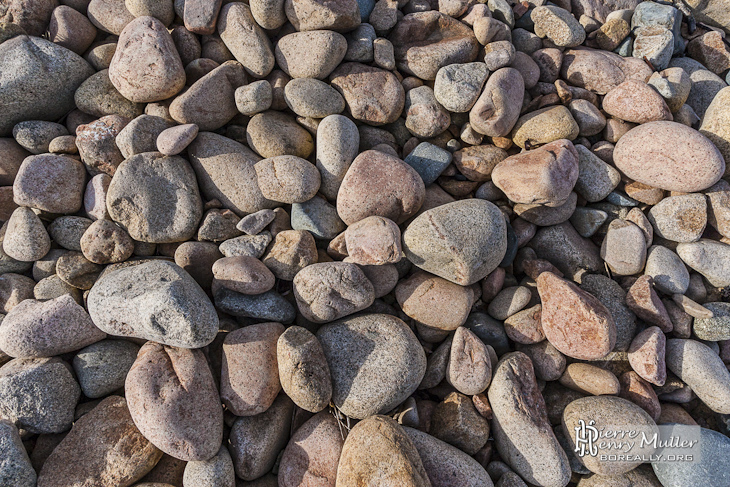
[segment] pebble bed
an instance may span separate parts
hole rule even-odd
[[[0,487],[730,487],[730,5],[727,0],[246,0],[0,0]],[[651,463],[635,458],[611,459],[606,445],[582,456],[576,430],[591,420],[600,429],[657,431],[660,424],[696,426],[699,461]]]

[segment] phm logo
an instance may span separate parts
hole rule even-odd
[[[595,443],[599,437],[599,432],[595,426],[595,421],[593,420],[589,421],[587,425],[583,419],[579,419],[579,425],[575,427],[575,451],[579,457],[583,457],[587,454],[594,457],[598,455],[598,449]]]

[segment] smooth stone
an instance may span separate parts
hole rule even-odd
[[[322,80],[331,74],[340,64],[347,51],[347,41],[343,35],[329,30],[316,30],[304,32],[295,32],[284,36],[276,43],[275,50],[276,61],[279,67],[292,78],[311,78]]]
[[[724,80],[710,71],[701,63],[689,57],[675,57],[670,61],[669,66],[682,68],[689,76],[692,83],[692,87],[685,103],[694,110],[698,118],[704,117],[706,111],[718,92],[727,86]]]
[[[638,373],[642,378],[649,382],[658,386],[664,385],[666,378],[666,364],[665,360],[666,338],[660,328],[656,326],[652,326],[637,334],[634,338],[628,351],[628,359],[632,369]]]
[[[690,286],[690,276],[685,265],[677,254],[671,250],[663,246],[655,245],[648,248],[646,267],[644,273],[652,277],[656,288],[666,294],[684,294]]]
[[[567,221],[571,217],[575,210],[577,202],[577,193],[571,192],[566,200],[557,206],[553,207],[539,204],[516,204],[513,211],[522,219],[539,226],[552,226]]]
[[[223,412],[214,379],[202,350],[192,350],[172,347],[148,341],[140,350],[136,360],[129,371],[125,383],[125,394],[130,413],[135,424],[143,435],[158,448],[169,455],[185,461],[197,461],[208,460],[219,451],[223,434]]]
[[[444,133],[451,123],[451,118],[449,112],[438,103],[431,88],[427,86],[420,86],[407,91],[405,99],[406,127],[414,136],[422,138],[431,138]]]
[[[492,367],[487,346],[472,332],[464,327],[458,327],[453,337],[449,359],[447,364],[445,377],[448,383],[461,393],[471,395],[480,394],[486,390],[491,380]]]
[[[284,97],[287,104],[292,111],[301,117],[324,118],[330,115],[341,113],[345,108],[345,103],[344,99],[339,92],[326,83],[315,79],[307,78],[298,78],[290,81],[286,86],[284,92]]]
[[[295,28],[300,31],[309,31],[319,29],[327,29],[335,31],[348,31],[360,25],[361,12],[359,10],[359,3],[354,0],[343,0],[333,4],[324,3],[310,0],[286,0],[283,5],[286,16]]]
[[[658,326],[665,332],[672,331],[673,325],[665,307],[653,287],[652,277],[646,275],[642,275],[632,284],[627,293],[626,303],[633,312],[641,319],[650,323]]]
[[[498,320],[505,320],[516,313],[520,311],[530,303],[532,294],[529,289],[523,286],[510,286],[502,289],[492,300],[489,304],[487,311],[494,318]]]
[[[221,8],[217,23],[217,30],[220,38],[236,60],[243,65],[247,72],[255,78],[262,78],[267,76],[272,70],[275,64],[275,60],[271,42],[264,31],[256,22],[248,5],[241,2],[234,2],[225,5]]]
[[[306,159],[314,151],[314,143],[311,135],[290,116],[278,111],[267,111],[256,115],[249,121],[246,131],[246,139],[249,147],[263,158],[270,158],[285,155],[290,155]]]
[[[131,101],[142,103],[164,100],[178,93],[185,86],[185,72],[177,50],[171,37],[163,23],[152,17],[137,17],[126,25],[120,35],[117,47],[109,68],[109,77],[113,85],[123,96]]]
[[[617,395],[621,389],[618,378],[611,372],[589,364],[581,363],[574,363],[567,366],[565,371],[559,380],[561,384],[570,389],[589,395]]]
[[[579,128],[579,136],[589,136],[596,135],[602,131],[605,127],[607,122],[604,114],[600,112],[596,106],[588,100],[578,99],[574,99],[567,105]]]
[[[504,325],[505,331],[510,339],[520,344],[536,344],[546,339],[540,322],[541,314],[541,304],[536,305],[513,314],[504,320]],[[531,293],[528,292],[531,299]]]
[[[514,352],[503,356],[497,366],[487,395],[494,415],[492,422],[496,447],[500,455],[519,475],[532,484],[555,487],[567,485],[571,474],[567,456],[554,435],[546,414],[545,401],[538,387],[531,360],[522,352]]]
[[[23,262],[33,262],[41,259],[49,252],[51,244],[50,238],[44,226],[36,214],[29,208],[20,206],[14,210],[6,224],[4,238],[2,243],[2,247],[5,254],[11,258]]]
[[[116,136],[115,141],[122,155],[125,159],[137,154],[145,152],[152,152],[157,150],[156,141],[159,135],[166,129],[172,126],[172,122],[157,116],[142,114],[130,121]]]
[[[252,116],[256,114],[267,110],[271,107],[273,100],[273,91],[272,86],[267,80],[259,80],[239,87],[235,90],[234,97],[237,110],[241,113],[248,116]]]
[[[0,105],[3,113],[0,117],[0,136],[5,137],[10,135],[13,128],[17,123],[29,120],[59,120],[74,108],[74,93],[84,80],[94,74],[92,67],[84,60],[72,51],[41,38],[20,35],[2,43],[0,49],[0,62],[3,67],[3,76],[0,80]],[[28,5],[17,3],[24,9],[28,9]]]
[[[70,157],[59,155],[44,154],[29,157],[24,160],[19,169],[13,184],[13,199],[16,204],[45,211],[51,213],[69,214],[76,213],[81,207],[84,188],[85,172],[84,165],[77,160]]]
[[[309,331],[302,327],[294,326],[287,329],[279,338],[277,342],[277,361],[282,389],[298,406],[305,410],[315,413],[324,409],[330,402],[332,394],[332,384],[330,373],[322,347],[316,337]]]
[[[418,450],[405,431],[397,422],[385,416],[376,415],[361,421],[352,428],[344,443],[336,478],[336,484],[341,487],[356,487],[362,485],[373,485],[380,484],[382,479],[403,487],[429,487],[431,483],[422,462]]]
[[[235,61],[227,61],[214,69],[199,79],[186,91],[175,98],[169,106],[170,116],[176,121],[182,124],[196,124],[201,131],[213,131],[222,127],[233,119],[239,112],[235,103],[235,90],[246,83],[246,73],[242,65]],[[215,110],[210,109],[215,106]]]
[[[202,214],[202,203],[194,171],[188,162],[180,156],[164,156],[159,153],[142,153],[134,156],[126,160],[120,165],[111,181],[107,195],[107,205],[111,218],[122,226],[134,240],[152,243],[165,243],[189,240],[195,233]]]
[[[435,182],[442,173],[452,161],[452,156],[450,152],[432,144],[427,142],[422,142],[404,158],[404,162],[414,168],[422,178],[425,186],[427,186]]]
[[[359,154],[352,163],[342,181],[337,197],[337,212],[342,220],[349,225],[370,216],[381,216],[400,224],[412,217],[421,207],[424,201],[425,189],[424,182],[415,170],[397,157],[374,150],[369,150]]]
[[[99,483],[117,485],[133,485],[152,469],[163,455],[135,426],[124,398],[119,396],[109,396],[76,421],[72,429],[51,453],[41,468],[38,478],[38,487],[59,487]],[[114,458],[114,462],[109,462],[109,458]]]
[[[697,242],[687,243],[680,243],[677,247],[676,252],[685,264],[705,277],[711,285],[718,287],[724,287],[730,285],[730,246],[721,242],[706,239],[702,239]]]
[[[214,298],[216,307],[222,311],[233,316],[248,318],[253,318],[266,321],[275,321],[283,323],[290,323],[296,318],[296,308],[280,294],[274,290],[271,290],[261,294],[255,295],[245,295],[223,288],[216,292]]]
[[[293,280],[298,272],[309,265],[317,263],[318,259],[316,245],[314,238],[308,231],[302,230],[285,230],[278,233],[275,238],[273,243],[264,256],[262,262],[272,271],[274,275],[280,279],[289,281]]]
[[[87,298],[89,313],[96,326],[111,335],[149,339],[166,345],[190,348],[200,348],[210,343],[218,332],[218,318],[211,302],[199,285],[181,268],[170,262],[156,260],[106,273],[96,281]]]
[[[454,152],[453,157],[454,164],[461,174],[471,181],[489,181],[492,177],[493,170],[503,161],[508,158],[508,153],[502,149],[492,145],[485,144],[476,146],[469,146]],[[483,198],[492,201],[499,199]],[[499,188],[495,188],[498,193]],[[499,197],[502,196],[500,192]]]
[[[303,203],[313,198],[318,191],[320,184],[320,175],[316,167],[304,159],[290,155],[280,155],[257,162],[254,166],[257,176],[258,185],[264,197],[273,201],[290,204],[295,203]]]
[[[254,416],[246,416],[237,418],[231,428],[229,443],[235,471],[237,477],[248,481],[257,479],[272,469],[277,459],[279,452],[286,446],[290,433],[291,424],[295,406],[286,395],[280,395],[266,411]]]
[[[145,106],[141,103],[135,103],[125,98],[114,86],[109,78],[109,70],[105,69],[98,72],[85,80],[76,91],[74,97],[77,108],[86,113],[100,117],[116,114],[131,119],[142,115]]]
[[[430,413],[430,434],[470,455],[474,455],[486,445],[490,435],[490,428],[489,423],[486,419],[477,409],[478,400],[457,392],[450,392]],[[483,394],[477,397],[484,397]]]
[[[210,132],[201,132],[188,148],[189,159],[197,177],[202,195],[208,200],[217,199],[227,208],[239,214],[253,213],[262,209],[269,209],[274,207],[276,203],[265,198],[258,186],[254,166],[261,158],[244,145],[223,136]]]
[[[524,115],[519,118],[513,128],[511,136],[515,144],[522,148],[531,148],[562,139],[574,140],[578,137],[579,127],[566,106],[559,105],[552,107],[546,107]]]
[[[0,460],[0,483],[10,486],[19,487],[36,487],[37,476],[22,442],[18,431],[14,424],[7,420],[0,420],[0,452],[2,452],[2,460]]]
[[[652,467],[662,486],[667,487],[678,487],[695,484],[706,485],[723,485],[730,482],[728,455],[730,451],[730,439],[721,433],[702,427],[700,431],[699,444],[699,453],[700,458],[697,462],[683,463],[653,463]]]
[[[349,111],[354,119],[368,124],[377,126],[395,122],[400,116],[405,105],[405,92],[402,85],[391,72],[378,68],[358,63],[343,63],[330,75],[330,83],[345,99]]]
[[[282,455],[278,472],[279,481],[282,487],[296,487],[302,485],[334,485],[336,480],[338,466],[344,440],[341,434],[340,426],[336,418],[324,410],[305,422],[292,436]]]
[[[705,196],[700,194],[687,194],[667,197],[649,210],[647,217],[654,229],[654,233],[661,238],[677,242],[693,242],[699,240],[705,229],[707,222],[707,205]]]
[[[17,124],[13,127],[13,137],[17,143],[21,145],[26,150],[32,154],[40,154],[49,152],[49,146],[51,141],[57,137],[68,135],[68,131],[65,126],[56,123],[43,121],[25,121]]]
[[[124,387],[125,380],[129,370],[135,361],[140,347],[130,341],[106,339],[93,344],[79,351],[73,358],[73,367],[82,390],[85,396],[94,399],[103,397]]]
[[[307,319],[316,323],[325,323],[335,320],[364,309],[371,305],[374,299],[374,289],[372,284],[358,267],[353,263],[328,262],[313,264],[304,268],[293,279],[293,290],[300,313]]]
[[[560,378],[566,367],[566,360],[565,356],[546,340],[540,342],[528,345],[517,346],[518,350],[528,356],[533,364],[536,378],[545,381],[555,381]]]
[[[730,87],[725,87],[718,92],[713,98],[704,115],[699,131],[715,145],[723,156],[726,161],[730,160],[730,129],[727,127],[729,122],[727,112],[730,102]]]
[[[599,255],[599,249],[590,241],[581,237],[570,223],[564,222],[556,225],[539,229],[529,244],[535,251],[538,258],[545,259],[552,263],[564,274],[579,282],[582,275],[588,272],[597,272],[604,269],[603,262]]]
[[[562,416],[562,427],[568,437],[570,449],[575,449],[575,437],[570,434],[578,425],[579,420],[589,418],[596,422],[596,428],[609,428],[617,430],[627,427],[649,436],[658,433],[657,426],[648,413],[633,403],[625,399],[611,396],[589,396],[572,402],[566,406]],[[625,473],[633,469],[642,462],[633,460],[622,460],[614,461],[602,460],[600,456],[615,452],[610,447],[604,448],[598,444],[598,456],[587,455],[582,457],[583,464],[594,473],[602,475],[616,475]],[[636,455],[649,455],[654,453],[654,449],[650,444],[631,450]]]
[[[642,81],[634,80],[627,80],[607,93],[604,98],[602,106],[609,115],[626,121],[641,124],[654,121],[667,120],[671,121],[673,118],[666,103],[659,93]]]
[[[267,231],[254,235],[246,235],[227,240],[222,243],[219,248],[221,253],[226,257],[241,256],[251,256],[257,258],[261,258],[272,239],[271,234]]]
[[[574,190],[589,202],[597,202],[606,198],[618,185],[621,179],[620,173],[612,166],[603,161],[591,151],[581,144],[575,145],[578,155],[579,175]]]
[[[631,54],[634,58],[643,59],[648,59],[651,64],[655,69],[660,70],[666,69],[670,62],[674,48],[675,39],[673,33],[668,29],[660,25],[651,25],[636,28],[635,33],[635,37]]]
[[[478,133],[492,137],[506,137],[512,130],[520,116],[520,108],[523,104],[524,94],[524,80],[519,71],[513,68],[503,68],[491,74],[479,98],[469,112],[469,121],[472,128]]]
[[[632,129],[621,138],[616,145],[613,156],[616,167],[628,177],[638,182],[669,191],[692,192],[700,191],[708,188],[717,182],[725,171],[724,159],[716,147],[703,135],[691,128],[674,122],[659,121],[646,123]]]
[[[616,326],[608,309],[594,296],[582,290],[571,282],[560,278],[551,272],[544,272],[537,277],[537,286],[543,306],[541,320],[546,337],[555,347],[567,356],[584,360],[594,360],[602,358],[614,349],[616,341]]]
[[[370,314],[346,319],[321,327],[316,335],[321,344],[332,376],[333,391],[332,402],[346,415],[358,419],[389,411],[402,402],[414,392],[423,378],[426,368],[426,357],[413,332],[397,317],[379,314]]]
[[[183,478],[183,485],[196,485],[202,487],[235,487],[235,474],[232,460],[229,452],[225,445],[222,445],[216,455],[207,460],[186,462]]]
[[[74,420],[74,411],[79,400],[81,391],[67,363],[57,357],[30,359],[19,358],[11,360],[0,367],[0,410],[4,419],[11,421],[19,428],[30,433],[60,433],[70,430]]]
[[[457,284],[465,286],[470,285],[482,279],[495,269],[502,260],[507,250],[506,225],[504,218],[496,206],[487,201],[473,199],[446,204],[424,212],[409,224],[403,235],[403,248],[408,260],[420,268]]]
[[[320,122],[317,130],[316,145],[316,166],[321,176],[320,192],[330,200],[335,200],[342,182],[352,162],[358,154],[358,150],[360,137],[356,125],[347,117],[340,115],[330,115]]]
[[[278,323],[262,323],[245,327],[228,333],[223,343],[220,395],[227,408],[236,416],[252,416],[262,413],[271,407],[281,389],[277,361],[277,341],[285,329]]]
[[[622,351],[627,350],[636,333],[637,323],[636,317],[626,304],[626,293],[617,282],[603,275],[597,274],[588,274],[583,277],[580,288],[594,296],[604,305],[609,312],[616,326],[617,333],[616,344],[613,350]]]
[[[604,95],[620,84],[629,79],[645,81],[651,76],[652,71],[642,60],[634,58],[624,58],[615,53],[585,48],[566,50],[560,70],[561,78],[572,85],[592,91],[600,95]]]
[[[601,228],[608,218],[608,214],[602,210],[586,207],[577,207],[569,220],[572,225],[581,237],[588,238],[592,236]]]
[[[603,241],[600,254],[614,275],[625,276],[636,274],[643,269],[646,261],[646,244],[643,232],[638,226],[630,222],[617,219],[609,224],[606,235]]]
[[[451,112],[461,113],[467,112],[474,106],[489,75],[489,71],[484,63],[477,62],[462,64],[449,64],[439,69],[434,82],[434,93],[438,102]]]
[[[534,24],[535,34],[542,38],[546,37],[555,45],[559,47],[573,47],[578,46],[583,43],[586,37],[586,33],[583,27],[569,11],[556,6],[538,6],[531,12],[531,19]]]
[[[80,241],[83,235],[92,224],[91,220],[86,218],[74,216],[63,216],[55,219],[48,227],[48,232],[51,238],[60,246],[66,249],[76,251],[82,251]]]
[[[83,348],[105,338],[106,334],[96,327],[84,309],[75,302],[71,295],[64,295],[55,299],[43,302],[27,299],[16,306],[8,313],[0,324],[0,349],[9,356],[27,358],[51,357]]]
[[[422,431],[405,426],[404,430],[418,451],[419,455],[432,486],[449,487],[490,487],[494,485],[486,471],[477,461],[460,450]]]
[[[666,364],[668,369],[686,383],[703,403],[712,410],[721,414],[730,414],[730,373],[719,356],[708,346],[695,340],[673,338],[666,341]]]

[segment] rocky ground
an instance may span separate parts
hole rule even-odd
[[[727,0],[553,0],[247,0],[0,0],[0,347],[0,487],[705,487],[730,487],[730,158],[730,5]],[[592,419],[599,428],[656,430],[658,425],[675,423],[700,426],[700,462],[649,463],[576,455],[575,428]]]

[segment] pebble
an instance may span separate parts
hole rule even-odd
[[[258,179],[258,184],[264,197],[270,200],[289,204],[306,202],[315,196],[320,186],[320,176],[315,166],[304,159],[291,155],[282,155],[258,161],[254,166]]]
[[[506,226],[502,215],[492,203],[482,200],[469,200],[446,204],[424,212],[409,224],[403,235],[403,249],[408,259],[414,264],[424,270],[461,285],[470,285],[484,278],[498,266],[506,252]]]
[[[346,64],[340,65],[347,50],[347,42],[344,36],[336,32],[325,30],[315,30],[311,31],[291,33],[279,39],[275,47],[276,62],[283,71],[292,78],[312,78],[321,80],[332,74],[331,82]]]
[[[727,452],[730,448],[730,442],[725,435],[703,427],[700,431],[699,444],[701,458],[697,463],[684,464],[662,463],[655,463],[651,465],[662,486],[667,487],[678,487],[694,483],[721,484],[730,480],[727,468],[728,460]]]
[[[426,186],[433,184],[452,161],[452,154],[446,150],[427,142],[422,142],[404,158],[404,162],[414,168],[421,177]]]
[[[462,64],[450,64],[439,69],[434,82],[434,93],[437,101],[450,112],[461,113],[467,112],[474,106],[489,75],[489,70],[485,63],[474,62]]]
[[[730,414],[730,374],[719,356],[705,344],[695,340],[673,338],[666,341],[666,364],[667,368],[689,386],[701,401],[711,410],[721,414]]]
[[[164,243],[189,240],[196,232],[198,223],[202,215],[202,204],[194,171],[189,163],[180,156],[164,156],[158,153],[142,153],[125,160],[119,167],[113,177],[107,193],[107,208],[112,219],[123,227],[134,240],[152,243]],[[165,218],[153,217],[164,213]],[[138,196],[145,195],[144,199]]]
[[[235,91],[234,96],[237,110],[241,113],[248,116],[252,116],[267,110],[271,107],[273,100],[272,84],[265,80],[259,80],[243,86],[239,86]]]
[[[280,395],[267,410],[254,416],[246,416],[237,418],[231,428],[229,443],[236,476],[247,481],[257,479],[272,469],[279,453],[286,445],[290,432],[292,418],[294,411],[294,404],[286,395]]]
[[[502,190],[512,202],[524,204],[543,204],[551,206],[558,206],[567,200],[579,176],[578,152],[569,140],[558,140],[534,150],[509,157],[498,163],[492,172],[492,180],[498,188]]]
[[[438,485],[446,487],[473,487],[484,486],[491,487],[493,484],[486,471],[478,462],[460,450],[426,433],[404,425],[403,429],[418,451],[421,460],[432,485]]]
[[[17,429],[14,424],[7,420],[0,420],[0,449],[3,453],[3,457],[0,463],[0,481],[5,485],[11,485],[19,487],[32,487],[36,486],[37,476],[22,442]]]
[[[492,145],[483,145],[466,147],[453,153],[453,162],[461,174],[465,176],[471,181],[489,181],[496,166],[506,159],[509,155],[504,150]],[[500,188],[495,188],[498,192]]]
[[[221,446],[217,454],[208,460],[188,462],[185,467],[183,478],[183,485],[195,485],[215,487],[235,487],[235,475],[233,462],[226,446]]]
[[[617,219],[610,223],[601,247],[601,256],[614,275],[625,276],[637,274],[644,268],[647,253],[644,234],[638,226],[630,222]]]
[[[628,351],[628,359],[632,369],[638,373],[643,379],[658,386],[663,386],[666,380],[666,365],[665,361],[666,339],[660,328],[656,326],[652,326],[637,334],[634,338]]]
[[[730,303],[719,302],[704,303],[704,308],[710,312],[712,316],[700,318],[696,317],[694,323],[693,330],[696,336],[701,340],[716,341],[726,340],[730,339]]]
[[[39,260],[45,256],[49,251],[51,246],[51,242],[47,232],[39,218],[31,209],[21,206],[14,210],[6,224],[5,235],[2,244],[3,251],[10,257],[16,260],[24,262],[31,262]]]
[[[13,184],[14,201],[17,205],[29,207],[53,213],[70,214],[77,212],[81,207],[85,176],[83,164],[72,158],[60,155],[43,154],[25,158],[20,166]]]
[[[399,117],[405,105],[405,93],[403,87],[391,72],[357,63],[344,63],[333,72],[330,78],[330,83],[344,98],[348,109],[354,119],[373,125],[380,125],[395,122]]]
[[[651,276],[657,289],[667,294],[684,294],[688,289],[690,282],[690,275],[682,261],[676,253],[665,247],[655,245],[648,248],[645,274]]]
[[[641,60],[634,58],[624,58],[615,53],[590,49],[581,49],[577,50],[569,50],[565,52],[560,72],[561,78],[572,85],[592,91],[600,95],[604,95],[628,79],[644,81],[650,77],[653,71]]]
[[[371,485],[378,482],[383,478],[392,479],[404,487],[427,487],[431,484],[418,451],[403,428],[392,419],[385,416],[375,415],[358,423],[350,432],[343,446],[337,473],[336,484],[343,487],[355,487],[359,485]]]
[[[106,334],[95,327],[85,310],[75,302],[71,295],[64,295],[55,299],[43,302],[27,299],[16,306],[7,314],[0,325],[0,348],[8,355],[12,357],[28,358],[51,357],[79,349],[105,338]]]
[[[568,10],[555,6],[538,6],[531,12],[531,19],[534,23],[535,34],[542,38],[547,38],[555,45],[559,47],[574,47],[583,43],[586,37],[585,31],[578,21]]]
[[[139,480],[156,465],[163,455],[135,426],[124,398],[119,396],[109,396],[76,421],[72,429],[48,457],[38,475],[38,484],[42,487],[61,487],[65,485],[91,483],[97,482],[132,485]],[[114,463],[108,463],[108,458],[115,458]]]
[[[215,293],[215,304],[220,310],[233,316],[248,318],[253,318],[266,321],[275,321],[283,323],[291,323],[294,319],[296,315],[296,308],[280,294],[274,290],[271,290],[258,295],[246,295],[222,288]]]
[[[614,161],[617,168],[627,176],[638,182],[669,191],[690,192],[700,191],[709,188],[719,180],[725,169],[725,165],[722,156],[718,150],[708,139],[693,129],[677,123],[668,121],[658,121],[643,124],[631,130],[619,140],[614,151]]]
[[[282,487],[295,487],[303,484],[308,485],[335,485],[340,457],[344,441],[341,435],[339,425],[335,417],[327,412],[317,414],[300,426],[292,436],[281,457],[278,472],[279,481]]]
[[[320,192],[330,200],[336,200],[340,186],[350,166],[358,153],[359,141],[359,133],[354,123],[346,117],[341,115],[330,115],[321,121],[317,130],[316,147],[316,166],[321,176]]]
[[[606,126],[606,117],[599,111],[597,107],[587,100],[579,99],[574,99],[567,105],[570,111],[579,128],[579,135],[586,137],[599,134]]]
[[[480,96],[469,112],[469,121],[472,128],[478,133],[492,137],[506,137],[515,125],[520,115],[520,110],[524,97],[524,79],[517,69],[506,67],[498,70],[490,75]]]
[[[427,86],[420,86],[407,91],[405,99],[406,123],[406,128],[415,136],[423,138],[429,138],[434,137],[442,133],[449,127],[451,120],[449,113],[438,103],[431,88]]]
[[[140,347],[129,341],[124,340],[104,339],[82,349],[73,357],[73,367],[84,395],[92,399],[102,398],[124,387],[125,380],[128,373],[135,361]]]
[[[426,357],[414,334],[403,321],[395,317],[381,314],[365,314],[323,326],[318,330],[317,335],[324,351],[332,378],[332,402],[347,416],[360,419],[389,411],[402,402],[416,390],[426,372]]]
[[[439,403],[434,407],[431,417],[429,432],[437,438],[458,448],[468,454],[473,455],[485,446],[488,440],[490,431],[489,423],[478,411],[473,400],[468,396],[455,392],[451,392]]]
[[[464,394],[473,395],[480,394],[486,390],[491,380],[492,368],[487,347],[475,334],[464,327],[458,327],[455,332],[452,341],[449,359],[447,364],[445,378],[456,390]]]
[[[575,184],[575,191],[589,202],[597,202],[607,198],[612,191],[617,187],[620,181],[620,173],[612,166],[603,161],[591,151],[581,144],[574,146],[578,154],[579,174]]]
[[[541,324],[541,304],[536,305],[513,314],[504,320],[504,325],[505,331],[510,339],[521,344],[536,344],[546,339]]]
[[[512,65],[515,59],[516,50],[510,41],[493,41],[484,46],[485,53],[484,62],[489,71],[495,71],[503,67]]]
[[[69,430],[74,420],[74,411],[79,400],[81,391],[71,372],[71,368],[57,356],[49,358],[18,358],[11,360],[0,367],[0,408],[3,412],[3,418],[12,422],[20,429],[32,434],[45,433],[61,433]]]
[[[421,208],[424,199],[425,187],[422,179],[412,167],[396,157],[379,151],[369,150],[362,153],[355,158],[342,181],[337,197],[337,212],[342,220],[349,225],[370,216],[380,216],[392,220],[397,224],[401,224],[414,215]]]
[[[571,475],[568,458],[552,431],[546,412],[545,401],[539,390],[531,360],[520,351],[503,355],[495,370],[488,396],[494,415],[492,422],[493,433],[497,450],[504,461],[527,482],[540,485],[567,485]]]
[[[659,326],[664,332],[668,332],[672,330],[673,326],[665,307],[653,287],[653,282],[651,276],[645,275],[638,278],[630,288],[627,293],[626,303],[631,310],[640,318],[652,324]]]
[[[705,196],[700,194],[690,194],[667,197],[650,209],[647,216],[653,227],[656,235],[665,239],[677,242],[694,242],[700,239],[705,229],[707,222],[707,206]]]
[[[659,70],[663,70],[669,65],[674,48],[674,35],[670,30],[661,25],[651,25],[637,28],[633,45],[632,53],[633,57],[640,59],[648,59],[652,66]]]
[[[79,56],[63,47],[41,38],[19,35],[2,43],[0,49],[0,62],[6,75],[0,82],[0,104],[3,108],[3,113],[0,117],[0,137],[7,137],[17,123],[29,120],[58,120],[74,108],[74,93],[81,83],[94,73],[92,67]],[[44,25],[38,33],[46,30]],[[24,5],[20,10],[29,8]]]
[[[565,371],[558,381],[567,388],[589,395],[617,395],[621,389],[618,378],[611,372],[589,364],[579,363],[571,363],[565,370]]]
[[[591,396],[576,400],[567,405],[562,416],[562,424],[565,431],[574,431],[580,419],[591,418],[599,429],[609,427],[619,430],[625,428],[631,428],[648,436],[657,433],[657,427],[650,415],[638,406],[622,398],[610,396]],[[642,461],[628,460],[609,461],[601,459],[601,455],[606,455],[609,450],[597,444],[598,456],[583,456],[581,460],[590,471],[600,475],[615,475],[622,474],[634,469]],[[649,445],[642,447],[634,448],[635,455],[648,455],[654,453],[654,448]],[[569,436],[569,445],[571,449],[575,448],[574,438]]]
[[[537,277],[537,287],[542,303],[541,323],[546,336],[552,345],[569,357],[585,360],[596,360],[604,357],[613,350],[616,342],[616,325],[608,309],[594,296],[580,289],[573,283],[558,277],[550,272],[544,272]]]
[[[603,109],[611,116],[630,122],[641,124],[649,122],[665,120],[672,121],[672,116],[667,105],[661,95],[644,82],[632,79],[628,80],[614,88],[605,95],[603,102]]]
[[[722,287],[730,285],[730,245],[715,241],[706,239],[702,239],[698,241],[690,243],[680,243],[677,247],[677,253],[684,263],[692,269],[704,276],[711,285],[718,287]]]
[[[218,452],[222,441],[223,429],[223,412],[214,379],[202,351],[171,347],[149,341],[140,350],[136,360],[129,371],[125,383],[125,395],[131,416],[141,433],[154,445],[167,454],[184,461],[199,461],[208,460]]]
[[[148,262],[105,273],[94,285],[87,298],[89,313],[95,325],[111,335],[141,338],[159,342],[165,345],[192,348],[199,348],[211,343],[218,330],[218,318],[210,301],[198,284],[181,268],[170,262],[154,260]]]
[[[262,262],[277,278],[289,281],[293,280],[299,271],[310,265],[317,263],[317,251],[314,239],[310,233],[304,230],[287,230],[281,232],[276,236],[272,245],[263,257]]]
[[[393,221],[386,218],[375,216],[371,216],[350,225],[345,232],[345,238],[348,255],[352,262],[362,265],[381,265],[395,263],[401,260],[402,253],[401,244],[401,233],[399,228]]]
[[[51,122],[41,121],[27,121],[18,123],[13,127],[12,134],[16,142],[29,152],[36,155],[49,152],[49,145],[52,140],[57,137],[68,135],[68,131],[63,125]]]
[[[219,0],[215,0],[211,2],[197,1],[191,1],[185,2],[183,17],[185,27],[191,32],[204,35],[210,35],[214,33],[216,20],[220,10],[222,2]]]
[[[81,237],[80,242],[80,249],[87,260],[96,264],[105,264],[122,262],[132,255],[134,248],[134,243],[131,238],[123,228],[108,220],[97,220],[88,227]]]
[[[185,150],[190,143],[194,140],[198,133],[199,127],[194,124],[186,124],[166,129],[157,137],[157,148],[163,155],[170,156],[178,155]]]
[[[564,371],[566,366],[566,359],[547,339],[540,342],[523,346],[518,346],[518,350],[528,356],[533,364],[535,374],[537,379],[545,381],[554,381],[559,379]]]
[[[306,78],[298,78],[290,81],[286,86],[284,92],[284,96],[287,104],[292,111],[301,117],[323,118],[330,115],[341,113],[345,108],[345,103],[344,99],[339,92],[326,83],[316,79]]]
[[[498,320],[505,320],[520,311],[530,303],[532,295],[529,289],[523,286],[514,286],[504,288],[494,297],[488,307],[488,313],[494,318]]]
[[[277,341],[284,331],[284,327],[278,323],[261,323],[236,330],[227,334],[223,344],[223,349],[220,392],[222,401],[232,413],[238,416],[253,416],[268,411],[281,389],[277,361]]]
[[[224,207],[230,209],[238,214],[253,213],[262,209],[269,209],[275,207],[275,202],[265,199],[258,186],[254,165],[262,159],[247,147],[233,140],[211,132],[201,132],[187,148],[190,164],[195,171],[202,196],[208,200],[216,199],[220,201]]]
[[[597,274],[589,274],[582,277],[581,289],[595,296],[609,311],[615,323],[617,332],[616,345],[613,350],[622,351],[627,350],[636,332],[636,317],[626,304],[626,293],[617,282],[603,275]]]
[[[185,73],[181,60],[170,35],[162,22],[152,17],[137,17],[128,23],[120,34],[118,45],[109,67],[109,77],[113,85],[123,96],[131,101],[143,103],[164,100],[178,93],[185,86]]]
[[[248,5],[238,2],[226,5],[221,8],[217,23],[217,30],[221,40],[230,53],[245,69],[251,75],[256,78],[262,78],[268,75],[274,67],[275,60],[271,42],[264,31],[256,22]]]
[[[453,18],[436,11],[410,13],[399,21],[388,37],[394,47],[394,52],[398,68],[408,73],[425,80],[434,80],[439,69],[445,65],[455,63],[468,63],[474,61],[477,56],[478,48],[478,42],[473,32],[470,28]]]
[[[292,326],[281,334],[277,342],[277,361],[282,389],[294,402],[298,406],[307,411],[316,413],[325,409],[330,402],[332,395],[332,384],[330,373],[322,347],[316,337],[309,331],[302,327]]]
[[[565,106],[560,105],[553,107],[547,107],[527,114],[520,117],[515,124],[511,135],[515,144],[521,148],[534,147],[563,139],[573,140],[577,138],[579,133],[579,127],[569,111]]]

